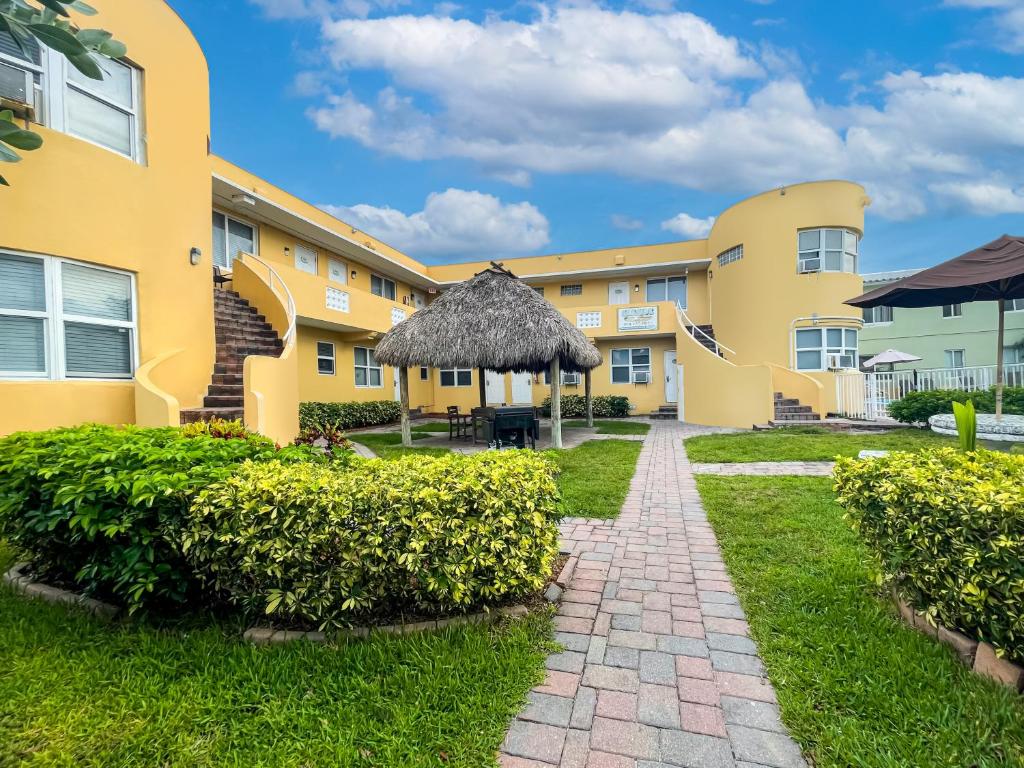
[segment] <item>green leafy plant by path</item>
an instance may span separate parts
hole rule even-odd
[[[301,429],[321,429],[329,425],[342,430],[383,425],[399,421],[401,408],[400,403],[392,400],[358,402],[302,402],[299,407],[299,421]]]
[[[953,403],[972,400],[979,413],[995,413],[995,388],[986,390],[970,392],[962,390],[938,390],[911,392],[902,398],[891,403],[888,410],[893,419],[906,423],[927,422],[928,418],[937,414],[948,414],[953,412]],[[1024,387],[1005,387],[1003,399],[1003,412],[1007,414],[1024,414]]]
[[[628,490],[642,446],[641,442],[617,440],[590,440],[573,449],[545,451],[545,455],[557,465],[559,473],[556,479],[561,496],[561,510],[563,515],[596,518],[613,518],[617,517]]]
[[[843,519],[827,478],[731,478],[699,476],[698,486],[756,641],[780,699],[784,722],[818,768],[943,768],[1024,766],[1024,707],[1018,695],[972,675],[945,646],[900,624],[891,605],[879,596],[866,563],[868,553]]]
[[[284,647],[254,647],[239,640],[240,625],[218,624],[201,628],[105,625],[66,608],[18,597],[0,588],[0,765],[57,765],[84,768],[151,768],[157,766],[284,768],[439,768],[475,768],[491,766],[508,724],[531,686],[541,681],[551,623],[544,614],[495,626],[473,626],[397,637],[385,636],[328,646],[300,642]],[[6,569],[12,559],[0,542],[0,568]]]
[[[928,431],[908,428],[875,433],[839,433],[819,427],[792,427],[775,430],[729,434],[703,435],[686,440],[685,447],[690,461],[698,462],[829,461],[838,456],[856,457],[861,450],[912,451],[955,444],[954,440]]]
[[[595,420],[594,425],[597,434],[634,435],[642,435],[647,434],[650,429],[650,425],[642,422],[629,421]],[[585,428],[587,423],[583,420],[573,420],[562,423],[565,428]]]

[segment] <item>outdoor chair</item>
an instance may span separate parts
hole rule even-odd
[[[447,412],[449,427],[449,440],[458,439],[466,439],[470,437],[469,431],[472,424],[472,417],[467,414],[460,414],[458,406],[447,406]]]

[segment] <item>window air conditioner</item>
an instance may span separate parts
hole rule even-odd
[[[32,119],[34,115],[33,101],[34,97],[34,84],[32,72],[0,62],[0,109],[11,109],[17,117],[22,117]]]
[[[820,258],[815,258],[811,259],[806,259],[799,262],[799,273],[803,274],[821,272],[821,262]]]
[[[575,386],[579,385],[580,376],[579,373],[573,372],[563,373],[562,380],[563,385]]]
[[[634,371],[632,375],[632,384],[648,384],[650,381],[650,372],[646,371]]]
[[[838,370],[843,368],[842,361],[842,355],[836,354],[829,354],[827,357],[827,368],[830,370]]]

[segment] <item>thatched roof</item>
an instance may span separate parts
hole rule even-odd
[[[439,368],[485,368],[499,372],[516,371],[540,372],[548,368],[557,354],[562,370],[578,372],[598,367],[603,359],[596,347],[547,300],[509,272],[497,265],[444,292],[426,308],[418,311],[386,333],[377,344],[375,355],[377,360],[388,365],[409,367],[428,366]]]

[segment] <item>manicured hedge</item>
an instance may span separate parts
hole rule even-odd
[[[189,557],[197,571],[209,574],[210,585],[253,613],[336,626],[369,613],[384,615],[404,611],[433,613],[489,603],[535,591],[542,587],[558,550],[557,491],[549,462],[533,452],[490,452],[473,456],[453,455],[434,458],[410,456],[394,460],[357,460],[343,473],[326,466],[251,463],[199,494],[194,505],[192,525],[185,539]]]
[[[90,425],[32,433],[18,433],[0,440],[0,536],[31,557],[34,569],[50,580],[75,583],[85,592],[114,600],[134,611],[142,606],[183,602],[197,583],[180,552],[180,539],[187,511],[196,491],[228,476],[242,460],[303,460],[312,457],[312,449],[294,447],[278,450],[272,441],[254,434],[240,439],[223,439],[191,427],[192,437],[175,428],[148,428]]]
[[[621,396],[595,396],[593,400],[593,415],[598,418],[610,418],[627,417],[630,413],[630,403],[627,397]],[[561,394],[561,414],[563,418],[580,418],[586,416],[586,401],[584,395],[571,395]],[[542,408],[546,413],[550,415],[551,405],[550,396],[543,401]]]
[[[331,426],[342,430],[393,423],[400,418],[401,408],[400,403],[390,400],[363,402],[304,402],[300,404],[300,426],[303,430],[312,429],[322,430]]]
[[[847,509],[847,518],[866,542],[879,567],[884,584],[894,584],[911,604],[930,615],[940,624],[993,644],[998,650],[1019,661],[1024,661],[1024,457],[982,450],[966,454],[951,448],[917,453],[893,453],[885,457],[865,460],[839,458],[835,472],[838,501]]]
[[[942,413],[952,413],[952,401],[963,402],[972,400],[978,413],[995,413],[995,392],[994,388],[989,390],[970,392],[959,390],[937,390],[909,393],[902,398],[891,403],[889,407],[889,413],[894,419],[906,423],[926,422],[930,416]],[[1024,414],[1024,388],[1018,387],[1004,387],[1003,412],[1007,414]]]

